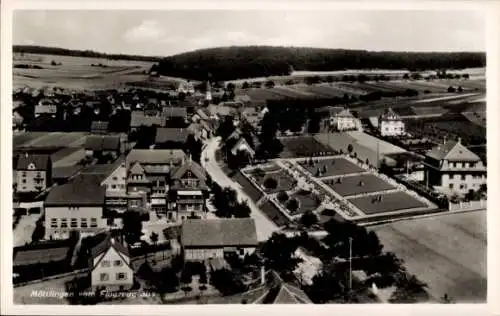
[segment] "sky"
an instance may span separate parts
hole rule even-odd
[[[480,11],[371,11],[258,11],[254,10],[240,11],[191,11],[81,11],[39,10],[35,11],[15,11],[13,23],[13,44],[51,46],[73,49],[85,49],[108,53],[117,53],[156,56],[167,56],[198,49],[223,46],[249,45],[302,46],[328,48],[357,49],[379,51],[485,51],[485,18]]]

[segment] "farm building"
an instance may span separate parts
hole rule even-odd
[[[103,217],[103,210],[105,203],[105,188],[95,181],[95,177],[83,176],[78,176],[71,182],[52,188],[45,200],[44,204],[45,212],[45,239],[68,239],[70,231],[78,231],[83,234],[92,235],[108,227]]]
[[[85,152],[86,156],[105,156],[110,155],[115,160],[121,152],[121,140],[120,136],[104,135],[91,135],[86,137],[85,146],[84,144]]]
[[[131,131],[136,131],[139,127],[144,126],[150,127],[151,126],[164,127],[166,123],[166,121],[165,117],[161,116],[149,116],[144,113],[144,111],[132,111],[131,114],[131,121],[130,125]]]
[[[254,219],[248,218],[241,218],[237,219],[218,219],[208,220],[188,219],[182,224],[181,241],[185,261],[200,261],[217,258],[224,258],[225,255],[236,253],[240,256],[253,253],[258,245],[256,230]]]
[[[24,193],[27,192],[41,192],[52,184],[52,162],[49,155],[35,154],[24,153],[18,157],[16,169],[16,184],[17,182],[16,192]]]
[[[471,190],[476,191],[480,189],[483,184],[486,184],[486,176],[487,172],[486,167],[478,156],[463,145],[460,140],[456,141],[447,141],[435,147],[426,153],[426,158],[424,162],[425,170],[425,181],[427,185],[447,194],[455,194],[453,193],[463,194],[467,193]]]
[[[105,121],[92,121],[91,126],[91,133],[96,134],[107,134],[108,132],[109,122]]]
[[[162,149],[178,149],[182,148],[187,141],[190,134],[192,134],[191,130],[187,128],[157,128],[155,139],[155,148]]]
[[[383,136],[389,136],[389,137],[405,135],[405,124],[401,117],[397,114],[390,108],[388,108],[379,116],[378,121],[378,129],[379,133]]]
[[[129,252],[126,246],[108,235],[105,239],[91,250],[91,258],[89,259],[90,277],[92,290],[120,291],[124,290],[128,290],[132,287],[134,278],[134,272],[131,266]]]
[[[186,120],[188,116],[187,109],[186,107],[162,106],[162,116],[166,118],[167,120],[174,119],[181,119]]]
[[[237,153],[242,151],[247,153],[250,158],[253,158],[255,154],[255,152],[252,148],[248,143],[244,137],[241,137],[237,142],[231,149],[231,153],[232,155],[236,155],[239,154]]]

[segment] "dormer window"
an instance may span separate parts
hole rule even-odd
[[[31,163],[28,165],[28,169],[31,170],[35,170],[36,168],[34,164],[35,163]]]

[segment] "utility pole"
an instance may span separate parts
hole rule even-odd
[[[353,291],[352,290],[352,239],[353,238],[349,237],[349,292]]]

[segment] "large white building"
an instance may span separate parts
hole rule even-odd
[[[394,112],[392,108],[388,108],[379,116],[378,121],[378,129],[381,136],[387,136],[392,137],[397,136],[401,136],[405,135],[405,124],[401,117]]]
[[[70,231],[77,231],[84,235],[93,235],[108,228],[106,221],[103,217],[103,210],[105,203],[105,197],[106,189],[98,183],[95,182],[93,178],[85,176],[78,176],[72,181],[66,184],[60,185],[51,189],[44,203],[45,215],[45,239],[68,239]]]

